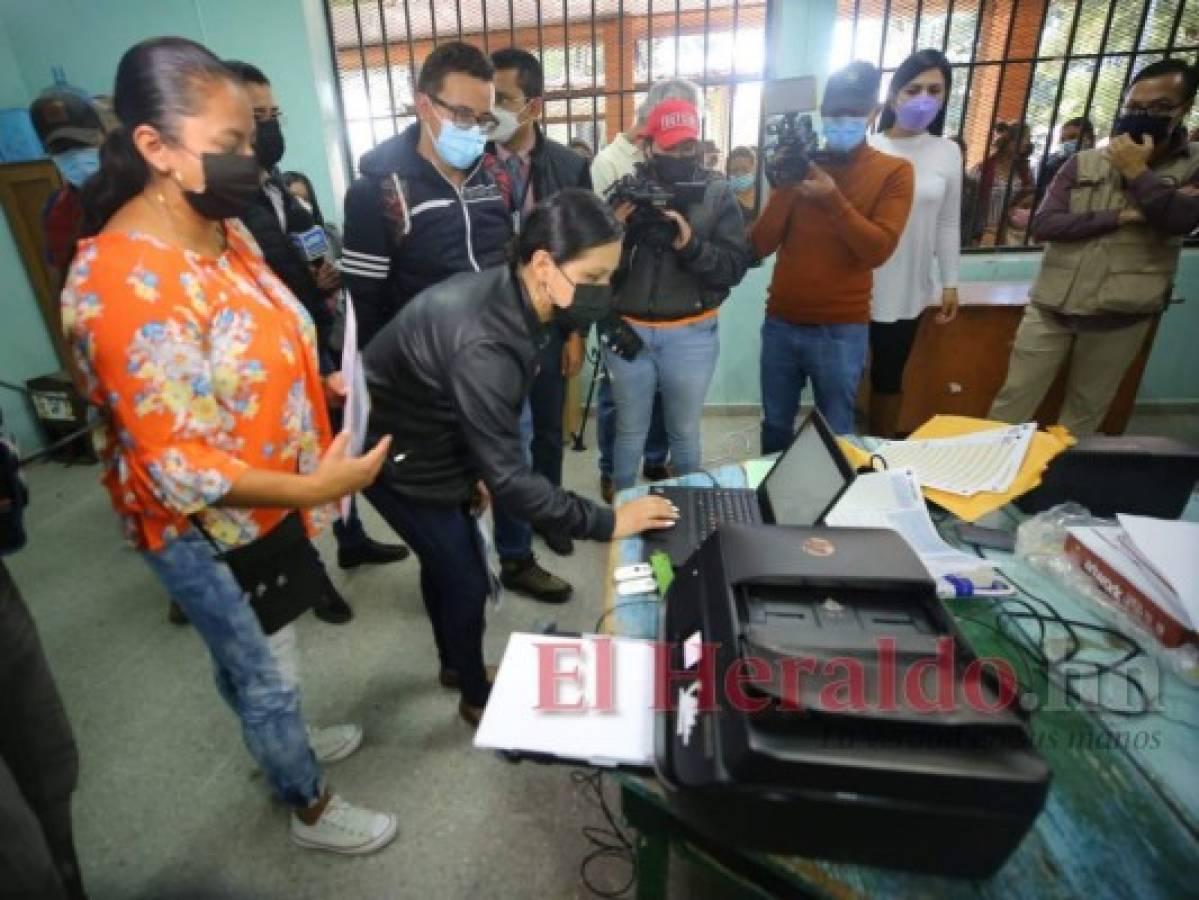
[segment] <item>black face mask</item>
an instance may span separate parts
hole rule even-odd
[[[1113,135],[1125,134],[1140,143],[1145,135],[1150,135],[1153,139],[1155,146],[1159,146],[1167,141],[1173,130],[1174,118],[1141,114],[1134,115],[1120,115],[1115,121],[1113,128]]]
[[[594,324],[607,317],[611,310],[613,290],[610,284],[594,284],[584,283],[574,285],[573,300],[571,306],[565,308],[555,307],[555,320],[572,331],[585,331]]]
[[[258,122],[254,151],[257,159],[262,168],[269,170],[274,168],[278,164],[285,152],[285,143],[278,118]]]
[[[669,184],[679,183],[694,180],[699,166],[700,159],[698,155],[682,157],[675,157],[663,155],[655,155],[652,159],[652,166],[655,173],[660,180]]]
[[[206,189],[201,192],[183,190],[185,199],[197,213],[207,219],[218,220],[238,217],[261,190],[259,163],[255,157],[231,153],[205,153],[200,156]]]

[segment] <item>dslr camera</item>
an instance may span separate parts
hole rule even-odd
[[[810,111],[816,108],[815,79],[809,76],[802,77],[768,82],[764,91],[765,131],[763,146],[764,169],[769,185],[775,189],[800,182],[807,178],[812,163],[827,164],[842,161],[846,156],[841,152],[818,149],[818,137],[814,128]]]
[[[669,248],[678,235],[678,224],[662,213],[669,208],[683,215],[690,206],[703,200],[707,185],[707,181],[685,182],[665,185],[655,180],[648,167],[641,165],[635,174],[625,176],[611,185],[605,196],[612,207],[631,202],[635,208],[626,223],[626,236],[630,243],[658,251]]]

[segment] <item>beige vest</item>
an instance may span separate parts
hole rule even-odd
[[[1046,243],[1040,272],[1030,295],[1034,303],[1066,314],[1087,315],[1110,312],[1136,314],[1153,313],[1162,309],[1169,301],[1182,244],[1182,237],[1168,235],[1148,224],[1126,224],[1105,235],[1086,240]],[[1123,179],[1098,149],[1078,152],[1075,186],[1070,192],[1070,213],[1120,210],[1128,204]],[[1199,145],[1189,144],[1184,154],[1174,155],[1151,169],[1157,177],[1177,185],[1187,185],[1199,168]]]

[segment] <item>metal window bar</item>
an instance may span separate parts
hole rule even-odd
[[[1028,106],[1030,101],[1037,68],[1037,64],[1028,64],[1028,74],[1022,102],[1020,122],[1031,133],[1031,127],[1027,121],[1028,113]],[[1010,207],[1012,192],[1013,177],[1017,157],[1014,156],[1009,171],[1009,175],[1001,208],[1008,216]],[[1049,10],[1049,2],[1043,2],[1041,14],[1037,32],[1038,36],[1038,51],[1045,39],[1045,27]],[[1029,175],[1032,181],[1031,190],[1035,201],[1036,193],[1037,173],[1029,165]],[[1027,246],[1031,227],[1024,229],[1022,245]],[[1012,4],[1014,8],[1019,5],[1018,0]],[[1035,210],[1035,205],[1031,208]]]
[[[569,32],[569,12],[566,0],[562,0],[562,43],[565,86],[568,98],[565,102],[566,110],[566,120],[568,140],[574,134],[572,115],[573,107],[571,79],[571,50]]]
[[[379,17],[383,48],[383,54],[388,94],[388,108],[392,134],[398,133],[398,128],[396,122],[395,98],[390,53],[390,42],[387,35],[387,29],[382,0],[376,0],[377,9]]]
[[[675,24],[675,29],[674,40],[675,44],[674,59],[674,77],[678,79],[681,54],[681,23],[680,0],[675,0],[674,8]]]
[[[591,51],[591,84],[592,96],[591,100],[592,112],[591,122],[592,121],[590,141],[593,153],[598,152],[599,148],[599,131],[597,85],[598,62],[597,58],[598,54],[596,36],[596,0],[590,0],[590,29]]]
[[[411,91],[414,105],[417,88],[417,75],[415,46],[412,33],[410,12],[407,3],[403,3],[403,11],[406,41],[408,52],[408,63]],[[411,111],[415,114],[415,105]]]
[[[369,69],[366,56],[361,17],[361,12],[358,2],[354,2],[354,14],[355,26],[358,39],[358,51],[365,96],[367,101],[367,108],[372,117],[370,126],[372,141],[377,141],[373,117],[374,109],[370,88]]]
[[[537,24],[537,51],[559,56],[566,71],[546,98],[566,105],[559,115],[545,118],[566,129],[569,137],[587,116],[574,102],[590,103],[590,135],[597,148],[607,141],[607,125],[628,127],[628,101],[647,91],[655,78],[699,72],[698,82],[718,115],[705,125],[705,136],[732,147],[738,123],[744,123],[747,94],[741,84],[758,84],[764,79],[760,68],[737,58],[736,46],[746,28],[761,29],[763,19],[770,21],[774,0],[753,3],[736,0],[709,0],[702,4],[648,0],[633,10],[622,0],[608,6],[592,0],[561,0],[562,23],[558,23],[558,4],[540,0],[507,0],[508,22],[484,0],[457,0],[452,12],[437,0],[327,0],[325,8],[342,122],[347,175],[355,176],[358,153],[398,132],[412,113],[409,95],[415,92],[421,61],[429,49],[456,37],[476,42],[488,52],[506,36],[512,45],[532,45],[533,24]],[[710,58],[715,36],[732,41],[732,62],[714,73]],[[625,47],[634,38],[641,53],[640,64],[648,69],[627,79]],[[573,63],[586,64],[586,39],[590,39],[591,79],[579,78]],[[671,71],[662,71],[660,56],[672,41],[676,57]],[[694,59],[701,37],[697,32],[703,16],[703,62]],[[748,26],[744,7],[754,6],[753,26]],[[347,109],[346,102],[365,105],[365,110]],[[463,8],[463,2],[479,3],[483,9]],[[619,104],[609,118],[607,103]],[[452,26],[438,17],[454,16]],[[379,102],[387,90],[387,103]]]
[[[1122,61],[1126,64],[1118,98],[1122,98],[1138,66],[1138,58],[1194,54],[1199,47],[1193,43],[1183,44],[1182,28],[1187,0],[1179,0],[1171,14],[1168,33],[1152,39],[1153,46],[1143,46],[1153,0],[1144,0],[1138,12],[1136,32],[1129,50],[1110,48],[1113,42],[1113,20],[1120,0],[1114,0],[1107,9],[1099,44],[1092,52],[1076,53],[1080,24],[1085,14],[1082,0],[1078,0],[1071,15],[1065,53],[1043,53],[1049,9],[1048,2],[1042,5],[1037,35],[1037,49],[1030,55],[1011,56],[1017,13],[1024,0],[1013,0],[1004,42],[1004,51],[1001,59],[979,59],[985,52],[980,46],[984,24],[995,17],[999,0],[979,0],[968,62],[950,64],[956,75],[964,68],[966,77],[958,134],[964,134],[969,127],[977,133],[978,117],[975,74],[990,67],[999,67],[982,160],[990,157],[993,131],[1004,96],[1005,88],[1010,91],[1017,67],[1028,67],[1018,122],[1028,124],[1034,86],[1050,64],[1060,63],[1049,118],[1045,156],[1052,148],[1052,138],[1063,112],[1065,89],[1075,63],[1090,63],[1092,69],[1082,110],[1072,110],[1072,115],[1091,117],[1103,68]],[[877,52],[881,64],[885,61],[892,20],[892,0],[884,0]],[[851,56],[870,55],[869,48],[858,49],[859,26],[863,20],[861,0],[853,0],[850,25]],[[943,52],[948,52],[955,19],[956,0],[948,0],[940,43]],[[922,23],[926,12],[923,0],[916,0],[913,50],[918,49]],[[1003,210],[1007,210],[1016,164],[1015,159],[1009,168]],[[846,17],[850,0],[843,0],[840,15]],[[879,65],[884,73],[894,73],[894,67]],[[1006,217],[999,224],[1001,231],[1007,227]],[[1029,172],[1035,183],[1037,172]],[[1096,123],[1100,132],[1105,123]]]
[[[1047,140],[1051,142],[1056,127],[1067,78],[1069,62],[1062,62],[1062,72],[1058,80],[1048,128]],[[1066,46],[1066,53],[1067,59],[1071,54],[1075,45],[1078,27],[1082,18],[1081,14],[1084,0],[1075,0],[1074,8]],[[1039,209],[1043,193],[1042,186],[1038,177],[1037,191],[1034,197],[1033,210]],[[1026,246],[1031,232],[1031,227],[1026,235]],[[1180,5],[1186,1],[1181,0]],[[1049,148],[1047,145],[1047,156]]]
[[[955,0],[948,0],[943,31],[941,47],[941,53],[946,54],[948,50],[948,45],[952,27]],[[918,11],[918,17],[916,34],[918,34],[920,12]]]

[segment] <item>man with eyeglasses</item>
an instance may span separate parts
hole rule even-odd
[[[241,221],[254,236],[268,265],[310,314],[317,329],[318,353],[324,373],[335,370],[329,342],[334,321],[332,300],[341,283],[338,272],[325,257],[326,240],[320,227],[284,184],[278,165],[285,151],[280,110],[267,77],[256,65],[231,59],[225,63],[241,81],[250,99],[256,126],[254,150],[261,172],[262,189],[241,215]],[[348,519],[334,522],[340,568],[349,569],[362,565],[393,563],[408,557],[407,547],[376,542],[367,536],[353,502]],[[352,620],[352,609],[327,576],[323,602],[314,609],[315,616],[329,624],[343,624]],[[330,408],[335,426],[340,423],[340,409]]]
[[[512,231],[508,209],[498,185],[482,164],[485,145],[499,123],[492,111],[494,99],[494,68],[482,51],[466,43],[450,42],[435,48],[422,65],[416,87],[416,122],[361,156],[358,177],[346,194],[342,272],[352,297],[362,348],[413,296],[457,273],[480,270],[504,263]]]
[[[1199,85],[1199,71],[1179,58],[1146,65],[1133,79],[1114,124],[1112,141],[1103,149],[1081,151],[1066,161],[1055,177],[1032,223],[1035,236],[1046,244],[1041,267],[1013,348],[1006,380],[991,409],[990,417],[1015,424],[1030,420],[1064,362],[1070,359],[1063,407],[1058,421],[1078,435],[1097,431],[1130,365],[1136,356],[1154,320],[1169,302],[1184,237],[1199,227],[1199,145],[1189,143],[1184,125]]]

